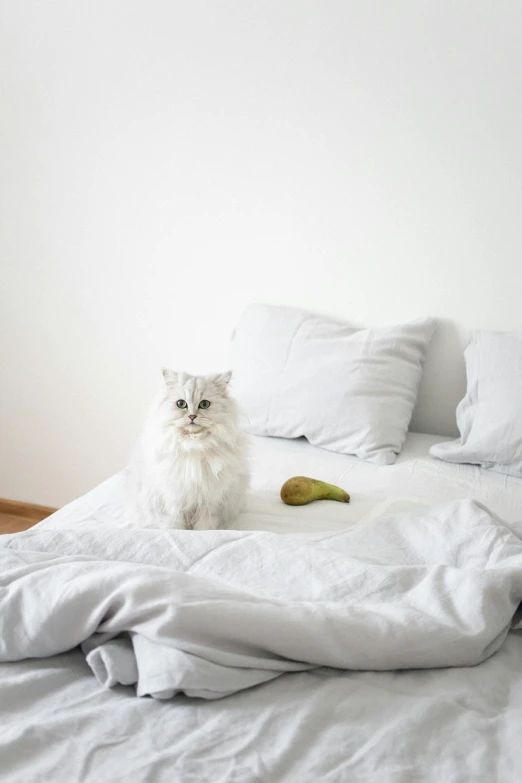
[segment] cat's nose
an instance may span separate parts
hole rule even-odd
[[[190,420],[193,421],[195,420],[196,416],[197,415],[189,415]]]

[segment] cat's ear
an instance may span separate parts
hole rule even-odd
[[[221,373],[211,377],[212,382],[223,392],[225,392],[231,379],[232,375],[232,371],[227,371],[229,372]]]
[[[171,369],[162,366],[162,373],[165,384],[167,388],[175,386],[179,384],[179,374]]]

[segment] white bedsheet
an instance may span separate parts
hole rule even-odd
[[[522,480],[501,475],[469,465],[452,465],[429,456],[429,449],[433,444],[447,440],[436,436],[410,433],[395,465],[379,467],[353,457],[341,455],[310,446],[304,439],[290,440],[250,436],[250,457],[252,477],[248,507],[235,526],[239,529],[263,530],[277,532],[318,532],[344,529],[354,523],[386,510],[390,501],[409,499],[427,504],[472,498],[486,506],[508,523],[518,523],[522,518]],[[93,526],[98,523],[119,526],[126,526],[122,498],[122,474],[117,474],[42,522],[39,527]],[[350,505],[331,502],[321,504],[320,515],[315,504],[299,507],[287,507],[280,500],[279,491],[284,481],[295,475],[305,475],[342,486],[351,496]]]
[[[197,781],[373,781],[471,781],[509,783],[522,779],[522,758],[518,748],[522,725],[522,640],[519,632],[511,632],[499,651],[483,663],[471,668],[377,672],[344,672],[329,668],[290,674],[218,701],[204,701],[179,695],[167,702],[135,697],[133,688],[118,686],[109,691],[99,685],[79,651],[39,660],[7,663],[0,666],[0,779],[6,783],[40,781]],[[522,481],[469,468],[446,465],[426,456],[428,446],[439,439],[410,435],[405,451],[395,466],[379,468],[309,447],[306,443],[255,440],[252,459],[256,494],[240,526],[282,532],[341,530],[360,536],[374,524],[356,521],[377,515],[382,501],[412,497],[427,503],[473,496],[510,523],[513,530],[522,519]],[[18,538],[17,548],[30,547],[30,537],[57,535],[76,546],[83,537],[92,537],[102,524],[114,528],[125,524],[119,503],[120,477],[116,477]],[[300,473],[339,483],[353,495],[352,504],[320,503],[297,509],[282,507],[275,492],[286,478]],[[65,530],[73,526],[84,531],[78,540]],[[46,602],[45,590],[35,600]],[[478,545],[488,544],[477,535]]]

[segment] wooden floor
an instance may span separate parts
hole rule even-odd
[[[38,521],[19,516],[11,515],[0,512],[0,534],[20,532],[34,526]]]
[[[40,521],[51,515],[57,509],[31,504],[27,504],[16,501],[8,500],[0,498],[0,534],[14,533],[21,532],[30,528]]]

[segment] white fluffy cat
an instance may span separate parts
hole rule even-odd
[[[226,393],[231,373],[197,377],[163,368],[164,385],[152,405],[128,475],[128,507],[134,524],[141,527],[153,527],[206,530],[229,526],[241,510],[248,482],[246,451],[246,440],[238,424],[238,411],[235,401]]]

